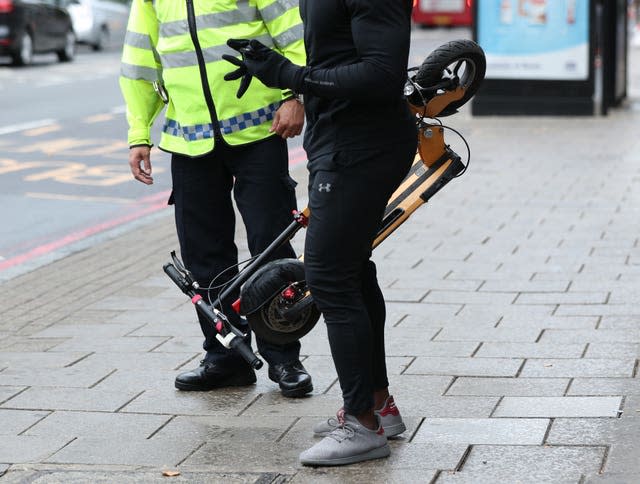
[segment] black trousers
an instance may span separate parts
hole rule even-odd
[[[173,188],[172,198],[175,205],[175,220],[183,262],[203,288],[209,286],[217,275],[214,286],[219,286],[237,274],[238,251],[234,241],[235,229],[235,215],[231,197],[232,192],[247,231],[248,248],[253,256],[266,248],[293,220],[291,211],[296,208],[295,181],[289,176],[287,144],[281,137],[274,136],[257,143],[234,147],[218,142],[213,152],[202,157],[194,158],[173,154],[171,164]],[[242,359],[238,354],[223,347],[215,337],[216,331],[205,319],[198,316],[205,339],[203,346],[207,353],[205,360],[233,364]],[[272,365],[299,359],[300,342],[279,346],[257,339],[258,350],[268,363]],[[222,302],[223,311],[234,325],[242,325],[239,316],[230,306],[238,297],[237,292]],[[274,253],[273,259],[297,257],[289,243]],[[209,293],[214,302],[219,291],[215,289]]]
[[[304,258],[307,281],[315,302],[322,313],[326,322],[331,350],[342,391],[345,411],[356,416],[373,407],[373,392],[388,387],[385,359],[384,331],[385,305],[383,296],[377,281],[375,264],[370,260],[372,243],[379,228],[388,199],[407,174],[415,154],[416,144],[412,142],[379,150],[344,151],[320,157],[309,162],[309,205],[311,213],[306,235]]]

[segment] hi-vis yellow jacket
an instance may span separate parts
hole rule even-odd
[[[129,124],[128,141],[130,145],[151,144],[150,128],[164,104],[154,88],[154,82],[163,83],[169,98],[160,147],[166,151],[193,156],[203,155],[213,150],[215,139],[219,134],[230,145],[241,145],[268,137],[272,118],[287,93],[267,87],[254,78],[247,93],[240,99],[235,97],[240,81],[224,81],[223,76],[236,68],[221,58],[223,54],[238,55],[225,44],[228,38],[258,39],[263,43],[278,50],[296,64],[305,65],[302,24],[297,0],[133,0],[123,49],[120,84],[127,107],[127,119]]]

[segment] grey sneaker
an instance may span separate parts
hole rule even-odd
[[[392,396],[389,396],[381,409],[375,411],[376,414],[380,416],[382,425],[388,438],[396,436],[404,432],[406,427]],[[336,418],[333,417],[318,423],[313,428],[314,437],[325,437],[334,429],[339,426],[339,420],[344,413],[344,409],[340,409],[337,414]]]
[[[381,417],[377,416],[379,425],[377,430],[371,430],[363,426],[355,417],[348,414],[343,414],[344,419],[338,422],[337,426],[322,440],[309,449],[301,453],[299,457],[301,464],[313,466],[333,466],[351,464],[367,460],[386,457],[390,455],[390,450],[384,430],[380,422]]]

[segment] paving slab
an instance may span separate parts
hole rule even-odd
[[[58,436],[49,436],[45,437],[18,435],[20,436],[8,435],[3,435],[0,439],[0,459],[6,463],[15,464],[44,461],[50,456],[71,442],[72,439]]]
[[[38,351],[2,351],[0,354],[0,367],[8,368],[11,367],[27,367],[39,369],[46,368],[58,368],[70,366],[84,357],[88,356],[89,352],[79,352],[57,353]]]
[[[427,418],[412,438],[412,442],[419,443],[456,443],[502,445],[542,445],[550,421],[547,419],[515,419],[497,418],[475,419],[458,418],[454,419],[432,418]]]
[[[606,316],[602,317],[598,327],[601,329],[622,329],[637,328],[640,321],[640,317],[624,315],[622,316]],[[635,291],[634,287],[629,288],[627,283],[625,286],[625,290],[631,291]]]
[[[406,370],[404,374],[443,375],[468,376],[494,376],[511,377],[515,376],[525,360],[517,358],[458,358],[436,357],[417,357]]]
[[[5,435],[12,435],[16,436],[22,433],[50,414],[50,412],[42,411],[9,410],[6,409],[0,409],[0,436]]]
[[[180,442],[167,442],[160,439],[147,439],[143,438],[122,440],[115,443],[112,438],[88,437],[81,437],[75,439],[63,448],[41,461],[46,463],[59,464],[125,465],[132,466],[176,467],[181,463],[199,447],[204,443],[201,442],[194,444],[184,444]]]
[[[511,473],[474,471],[470,472],[441,472],[435,482],[437,484],[445,484],[449,483],[460,484],[479,484],[477,483],[506,484],[514,483],[521,484],[539,484],[542,482],[548,482],[556,484],[580,484],[582,481],[582,476],[572,471],[567,471],[556,475],[551,479],[539,472],[519,471],[515,471],[509,472]]]
[[[114,412],[133,400],[139,393],[130,390],[118,391],[107,391],[95,389],[64,387],[31,387],[8,401],[3,403],[0,408],[39,410],[62,410],[95,411]]]
[[[640,482],[640,472],[623,472],[608,472],[605,474],[600,474],[586,477],[584,481],[585,484],[630,484]]]
[[[563,316],[577,315],[582,316],[594,315],[599,316],[605,316],[609,315],[614,316],[634,315],[640,317],[640,310],[637,305],[625,304],[565,304],[559,306],[556,314]]]
[[[625,396],[624,405],[622,411],[622,418],[626,420],[629,419],[640,419],[640,396],[636,395]]]
[[[92,310],[142,310],[147,309],[156,310],[160,309],[169,310],[173,309],[185,303],[172,299],[166,299],[138,297],[132,296],[115,295],[104,298],[87,307]]]
[[[513,397],[509,396],[502,399],[493,416],[498,417],[608,417],[613,418],[618,417],[622,402],[622,397]]]
[[[195,313],[194,308],[186,305],[169,310],[160,310],[155,308],[143,310],[137,309],[132,309],[120,311],[118,315],[114,316],[109,322],[113,323],[135,324],[146,325],[157,333],[150,332],[142,335],[155,336],[159,336],[172,335],[177,333],[166,331],[173,325],[177,325],[181,330],[178,334],[191,334],[196,335],[201,334]]]
[[[638,445],[637,440],[637,433],[632,438],[627,437],[628,440],[622,441],[616,439],[609,452],[604,471],[608,473],[630,473],[640,477],[640,463],[638,459],[637,449]],[[639,482],[637,481],[628,481],[631,482]]]
[[[125,336],[139,328],[142,325],[138,323],[106,323],[95,318],[92,325],[84,322],[80,322],[73,324],[57,324],[37,332],[31,335],[32,338],[84,338],[91,337],[98,339],[120,337]]]
[[[179,353],[145,352],[141,353],[131,352],[127,353],[111,352],[98,353],[94,352],[84,359],[75,364],[72,368],[83,369],[99,368],[135,371],[148,371],[177,370],[188,366],[189,368],[198,366],[203,354],[197,347],[193,352]]]
[[[17,395],[28,387],[24,386],[10,386],[0,385],[0,405],[10,399]]]
[[[184,392],[177,390],[171,385],[158,389],[153,389],[138,393],[135,399],[131,399],[120,407],[120,412],[131,413],[151,413],[169,415],[237,415],[244,411],[253,401],[264,398],[261,393],[275,392],[275,389],[254,385],[246,387],[236,387],[214,392]]]
[[[193,471],[180,469],[180,475],[173,477],[163,476],[162,471],[176,469],[159,469],[147,470],[140,468],[135,472],[117,467],[106,470],[62,470],[54,468],[36,471],[12,469],[3,476],[3,483],[20,484],[27,482],[38,484],[84,484],[89,482],[97,484],[107,484],[115,482],[126,484],[167,483],[168,479],[172,483],[211,484],[252,484],[277,483],[280,475],[276,473],[247,473],[243,472],[229,473],[217,473],[210,471]],[[69,465],[65,467],[82,467]]]
[[[536,328],[517,328],[513,329],[493,328],[484,329],[474,328],[466,328],[446,327],[435,337],[434,341],[471,341],[494,342],[536,342],[543,330]]]
[[[608,358],[613,356],[624,359],[629,358],[633,358],[637,359],[640,358],[640,343],[589,343],[585,356],[585,358]]]
[[[629,359],[625,360],[611,359],[585,359],[531,359],[527,360],[520,374],[523,377],[608,377],[612,378],[617,377],[631,377],[635,370],[636,360]]]
[[[404,484],[408,482],[432,482],[439,471],[434,469],[421,469],[377,468],[374,469],[362,467],[357,469],[347,468],[337,470],[329,468],[324,469],[320,468],[306,468],[299,470],[295,476],[288,482],[292,484],[306,484],[312,482],[315,484],[334,484],[374,482],[382,482],[390,484]]]
[[[606,449],[602,447],[551,447],[529,446],[493,446],[479,445],[473,447],[461,470],[457,475],[461,477],[464,483],[465,478],[478,479],[474,482],[518,482],[524,478],[523,482],[578,482],[583,474],[598,472],[602,464]]]
[[[557,418],[552,423],[546,442],[551,445],[599,445],[629,444],[634,442],[640,434],[640,419],[631,419],[631,421],[622,419],[600,418],[577,419]]]
[[[102,366],[90,367],[83,365],[64,368],[41,368],[17,367],[8,368],[0,373],[0,385],[7,386],[21,386],[48,387],[83,388],[88,388],[94,385],[110,374],[115,369]]]
[[[492,396],[561,396],[565,394],[570,382],[569,378],[476,378],[458,377],[447,391],[447,395]]]
[[[584,353],[586,349],[586,344],[580,344],[530,343],[489,342],[484,342],[474,356],[480,358],[480,357],[523,358],[580,358]]]
[[[431,341],[424,341],[423,338],[417,338],[403,332],[403,326],[398,327],[388,331],[388,338],[385,344],[387,354],[392,355],[405,355],[420,356],[443,357],[470,357],[477,350],[479,343],[472,341],[449,342]]]
[[[62,352],[84,351],[101,354],[108,353],[140,353],[149,352],[160,346],[167,341],[171,337],[162,337],[126,336],[115,338],[103,338],[97,339],[90,337],[84,337],[72,338],[57,345],[51,351]]]
[[[139,437],[148,438],[170,421],[170,417],[159,415],[130,414],[103,412],[73,411],[55,411],[40,419],[26,430],[23,435],[46,437],[51,436],[59,436],[71,438],[90,438],[111,439],[115,442],[134,440]]]
[[[542,329],[596,329],[601,318],[597,316],[538,316],[524,317],[520,316],[516,317],[510,316],[506,316],[501,319],[499,323],[499,327],[507,329],[508,328],[536,327]]]
[[[575,378],[572,382],[567,394],[579,396],[580,395],[586,396],[603,395],[640,395],[640,379],[636,378]]]
[[[634,328],[630,329],[596,329],[592,330],[562,329],[549,329],[544,331],[540,339],[541,342],[572,343],[580,343],[584,342],[593,343],[640,343],[640,328]]]

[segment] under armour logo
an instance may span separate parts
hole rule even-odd
[[[330,192],[331,190],[331,183],[324,183],[326,184],[319,183],[318,186],[318,191],[321,192]]]

